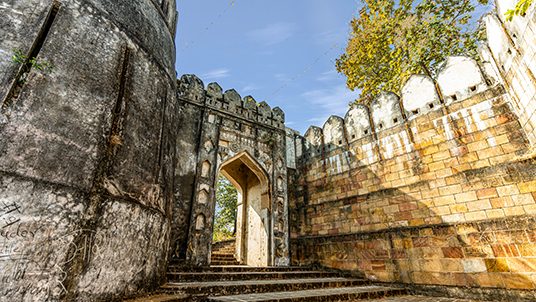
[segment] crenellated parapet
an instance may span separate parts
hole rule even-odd
[[[193,75],[183,75],[178,82],[178,88],[177,92],[178,96],[193,102],[198,103],[205,103],[206,93],[203,82],[197,76]],[[213,94],[219,89],[221,95],[221,87],[216,84],[214,85],[209,85],[211,93]]]
[[[330,150],[341,146],[346,143],[345,131],[344,126],[344,119],[338,116],[332,115],[328,119],[324,124],[322,129],[324,137],[324,143],[327,150]]]
[[[371,125],[369,115],[370,117],[369,109],[366,105],[358,104],[352,106],[345,116],[344,123],[346,128],[347,140],[351,143],[364,137],[370,135],[371,131]]]
[[[237,91],[233,89],[228,90],[224,92],[220,85],[216,83],[209,83],[205,89],[204,83],[195,75],[188,74],[182,76],[178,81],[178,88],[177,93],[179,98],[194,103],[214,109],[253,122],[281,129],[284,129],[284,112],[278,107],[272,108],[264,101],[259,103],[251,96],[241,97]]]
[[[486,66],[469,57],[455,56],[447,59],[435,78],[420,74],[411,75],[401,88],[399,95],[392,92],[381,92],[368,106],[361,104],[351,106],[344,118],[332,115],[321,128],[313,126],[308,129],[304,136],[305,143],[309,156],[317,156],[334,149],[352,144],[357,141],[367,139],[361,142],[364,153],[373,154],[372,150],[376,147],[376,152],[380,152],[379,156],[370,156],[369,162],[385,158],[390,158],[398,150],[404,152],[412,149],[406,145],[409,139],[414,134],[406,127],[403,134],[400,126],[407,125],[412,120],[436,111],[443,115],[447,107],[463,101],[488,90],[499,83],[497,79],[497,74],[490,66]],[[393,132],[400,132],[394,136]],[[372,145],[370,141],[377,141]],[[447,125],[447,131],[451,128]]]
[[[390,92],[383,92],[370,104],[370,110],[373,123],[376,130],[379,131],[393,127],[399,125],[403,120],[402,112],[400,104],[400,100],[398,96],[394,93]]]
[[[323,137],[323,133],[322,129],[316,126],[310,126],[304,135],[305,145],[307,151],[309,156],[312,157],[322,154],[322,150],[324,143]]]

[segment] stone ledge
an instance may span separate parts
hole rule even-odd
[[[465,227],[472,226],[477,228],[482,231],[487,230],[501,224],[504,229],[513,230],[510,224],[521,224],[525,223],[528,224],[522,228],[530,230],[536,229],[536,215],[524,215],[522,216],[517,216],[494,219],[489,219],[477,221],[454,223],[446,223],[415,226],[405,226],[395,227],[379,230],[350,233],[331,235],[316,235],[300,236],[296,238],[291,238],[290,241],[292,242],[308,240],[323,242],[334,240],[339,241],[348,241],[364,239],[370,239],[370,237],[375,237],[387,234],[388,233],[396,233],[400,234],[405,233],[418,233],[415,235],[419,235],[419,231],[425,229],[436,229],[460,226]]]

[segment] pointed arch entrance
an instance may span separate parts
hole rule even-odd
[[[184,106],[186,122],[198,121],[197,127],[184,128],[186,138],[179,142],[182,149],[189,151],[179,163],[175,178],[181,184],[174,207],[172,228],[173,256],[178,260],[189,266],[206,266],[211,264],[212,246],[219,176],[223,173],[241,193],[240,227],[236,255],[243,264],[259,266],[269,265],[282,266],[289,266],[289,244],[290,230],[288,218],[288,170],[286,142],[288,138],[283,123],[277,122],[284,120],[283,113],[279,110],[270,112],[266,104],[255,105],[251,98],[242,99],[233,90],[223,93],[217,84],[211,84],[205,91],[197,80],[190,81],[187,76],[181,87],[194,94],[183,94],[183,100],[188,104]],[[215,259],[229,258],[226,250],[220,254],[220,245],[216,245],[218,255]],[[182,227],[186,220],[189,228]],[[194,156],[187,156],[193,152]],[[218,231],[221,224],[217,224]],[[234,230],[234,225],[229,229]]]
[[[271,210],[270,185],[268,175],[256,160],[250,155],[244,151],[229,159],[222,163],[218,171],[224,176],[234,185],[238,192],[237,223],[235,249],[235,257],[241,263],[250,266],[266,266],[271,265],[270,245],[271,239]]]

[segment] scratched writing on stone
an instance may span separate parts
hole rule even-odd
[[[36,301],[55,301],[55,297],[65,292],[63,285],[67,275],[64,268],[68,263],[72,261],[74,256],[65,260],[60,253],[55,253],[46,249],[46,243],[53,242],[66,249],[80,250],[72,240],[72,237],[82,231],[78,230],[59,236],[55,236],[43,233],[43,228],[34,224],[18,224],[4,230],[0,229],[0,297],[16,298],[30,296]],[[26,244],[20,245],[21,241],[9,240],[16,237],[26,239]]]
[[[21,220],[17,216],[17,214],[21,214],[20,206],[17,203],[13,202],[9,202],[3,201],[1,202],[0,203],[0,229],[4,229],[10,226],[15,224]]]

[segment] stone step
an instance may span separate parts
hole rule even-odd
[[[239,262],[235,260],[231,261],[223,260],[215,260],[217,261],[212,261],[211,264],[213,265],[228,266],[237,265],[241,264]]]
[[[213,250],[212,253],[212,255],[217,254],[231,254],[231,255],[235,253],[235,251],[233,250]]]
[[[187,302],[191,301],[191,296],[189,295],[185,295],[179,294],[181,295],[173,294],[156,294],[158,295],[153,295],[145,296],[133,299],[125,300],[123,301],[126,302]]]
[[[211,261],[212,264],[215,265],[215,262],[239,262],[234,258],[212,258]]]
[[[213,255],[209,258],[212,259],[237,259],[233,256],[235,255],[229,254],[220,254],[216,255],[212,254]]]
[[[212,257],[217,256],[233,256],[234,258],[234,253],[232,252],[225,252],[219,251],[217,252],[213,252],[211,255]]]
[[[221,247],[217,247],[212,249],[212,251],[221,250],[233,250],[234,252],[235,248],[234,246],[223,246]]]
[[[379,286],[356,286],[354,287],[324,288],[318,289],[276,292],[233,295],[213,297],[209,297],[207,301],[222,302],[231,302],[235,301],[246,302],[250,301],[263,302],[292,302],[303,301],[312,302],[317,301],[321,302],[326,301],[346,301],[358,299],[374,299],[388,296],[401,295],[407,292],[403,289],[392,288]]]
[[[233,255],[234,255],[235,251],[233,250],[228,250],[230,251],[224,250],[214,250],[216,251],[212,251],[212,255],[218,254]]]
[[[285,267],[274,266],[266,267],[254,267],[243,265],[233,265],[229,266],[219,265],[214,265],[207,267],[195,267],[179,265],[170,265],[168,268],[168,272],[256,272],[275,272],[296,271],[311,270],[306,267],[295,266]]]
[[[267,280],[280,279],[287,279],[298,278],[302,279],[307,278],[322,278],[339,276],[340,275],[334,272],[318,271],[298,271],[276,272],[259,272],[253,271],[251,272],[171,272],[167,274],[167,280],[170,282],[181,282],[204,281],[224,281],[247,280],[258,280],[263,279]]]
[[[216,257],[211,257],[211,260],[235,260],[237,259],[233,257],[235,256],[214,256]]]
[[[225,259],[235,260],[236,258],[231,254],[220,254],[218,255],[212,255],[211,258],[213,260],[227,260]]]
[[[299,279],[277,280],[249,280],[227,281],[197,282],[171,282],[164,285],[160,288],[160,293],[190,294],[198,296],[214,296],[233,295],[257,293],[277,292],[284,291],[292,291],[312,289],[328,288],[351,287],[365,284],[367,281],[360,279],[353,279],[336,277],[330,278],[313,278]]]
[[[235,249],[235,241],[229,241],[225,242],[221,242],[215,243],[212,245],[212,250],[229,249]]]
[[[482,300],[465,299],[457,298],[440,297],[434,296],[407,295],[402,295],[400,296],[394,296],[376,299],[372,299],[363,300],[365,299],[352,300],[352,302],[410,302],[486,302]]]

